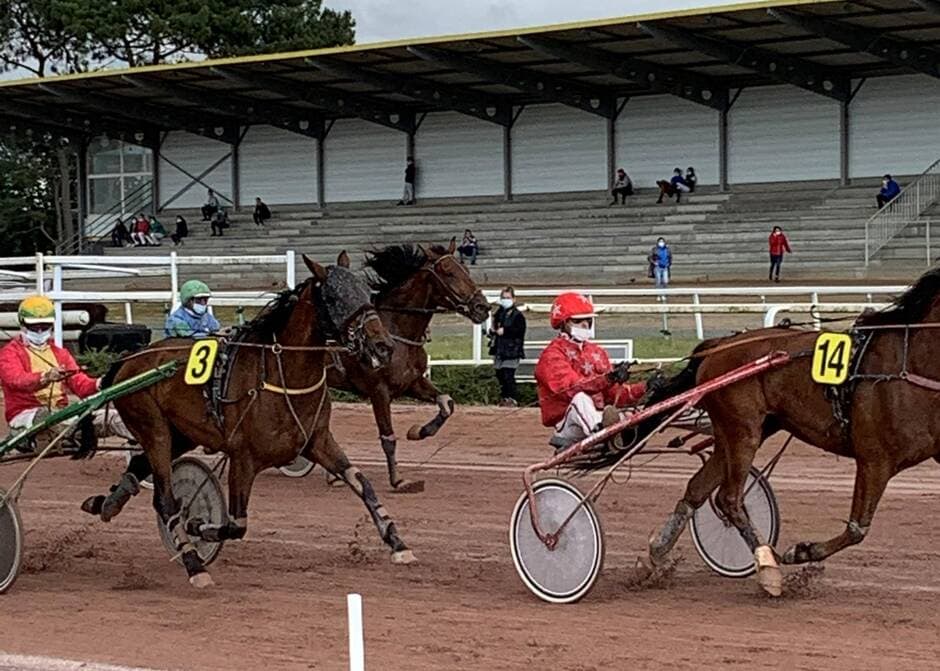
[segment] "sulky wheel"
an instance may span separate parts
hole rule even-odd
[[[183,456],[174,461],[172,471],[172,486],[173,494],[181,503],[181,524],[185,525],[189,519],[198,519],[207,524],[214,525],[224,525],[228,521],[226,501],[220,482],[209,466],[195,457]],[[224,543],[207,541],[200,538],[190,538],[203,563],[208,566],[217,557]],[[158,526],[164,545],[173,557],[177,554],[175,541],[158,515]]]
[[[755,571],[754,556],[736,528],[728,522],[715,506],[714,492],[705,503],[693,513],[690,530],[695,547],[703,560],[712,570],[725,577],[742,578],[752,575]],[[780,517],[774,493],[769,483],[758,470],[752,467],[746,480],[744,505],[752,524],[766,542],[772,546],[777,542],[780,526]]]
[[[297,456],[291,463],[284,466],[279,467],[279,471],[285,476],[293,478],[302,478],[309,474],[315,466],[315,462],[309,460],[302,456]]]
[[[521,579],[528,589],[542,600],[553,603],[573,603],[591,591],[602,567],[604,552],[604,538],[599,519],[591,503],[587,501],[579,508],[563,530],[554,548],[550,550],[536,535],[531,522],[529,500],[524,492],[517,502],[512,513],[510,531],[510,545],[514,564]],[[540,524],[544,533],[554,533],[578,505],[582,498],[580,491],[574,486],[561,479],[545,479],[534,484],[533,488]]]
[[[6,500],[6,492],[0,488],[0,594],[6,592],[13,584],[18,576],[22,560],[23,540],[22,525],[13,499]]]
[[[133,457],[139,454],[143,454],[143,450],[139,446],[125,451],[125,461],[126,465],[129,465]],[[153,478],[152,475],[139,482],[140,486],[151,491],[153,488]]]

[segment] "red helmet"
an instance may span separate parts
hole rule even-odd
[[[567,319],[580,318],[592,318],[596,316],[594,312],[594,307],[590,299],[576,292],[568,292],[559,295],[553,303],[551,311],[550,321],[552,328],[557,329],[561,327]]]

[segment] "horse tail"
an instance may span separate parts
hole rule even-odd
[[[708,349],[713,347],[723,338],[717,338],[701,342],[692,352],[685,367],[679,372],[663,381],[653,385],[645,400],[645,406],[653,405],[690,390],[696,385],[698,370]],[[623,456],[623,450],[613,449],[604,442],[589,449],[562,467],[580,474],[585,474],[612,466]],[[669,409],[651,416],[643,421],[624,430],[623,435],[625,446],[633,445],[653,432],[675,409]]]

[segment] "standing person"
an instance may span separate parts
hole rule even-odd
[[[175,225],[175,232],[170,236],[173,241],[175,246],[180,246],[183,242],[183,238],[188,237],[188,224],[185,218],[181,215],[177,215]]]
[[[616,173],[616,179],[611,192],[613,199],[609,206],[617,204],[618,194],[621,199],[621,204],[625,204],[626,196],[632,196],[634,192],[631,180],[623,168],[619,168]]]
[[[416,203],[415,196],[416,167],[413,158],[409,156],[406,160],[406,167],[405,172],[403,198],[396,205],[412,205]]]
[[[493,318],[493,325],[489,334],[492,339],[492,344],[488,353],[494,356],[494,366],[501,390],[500,407],[518,407],[518,396],[515,377],[521,359],[525,359],[524,342],[527,324],[524,316],[516,307],[514,287],[508,286],[501,291],[498,309]]]
[[[479,249],[478,241],[473,234],[470,229],[465,229],[460,247],[458,247],[459,259],[462,264],[464,263],[464,258],[469,256],[471,265],[475,265]]]
[[[253,213],[253,220],[256,225],[263,226],[266,220],[270,219],[272,217],[271,212],[267,205],[262,200],[260,197],[256,197],[255,205]]]
[[[769,237],[769,246],[770,260],[769,281],[773,281],[780,282],[780,269],[784,253],[792,253],[787,239],[780,226],[774,226]]]
[[[649,257],[649,262],[652,267],[657,288],[667,288],[670,280],[670,271],[672,263],[672,256],[671,251],[663,237],[660,237],[657,241],[656,245],[651,249]]]
[[[184,283],[180,289],[179,297],[181,306],[167,317],[165,324],[165,336],[173,337],[202,338],[215,333],[220,330],[221,326],[214,316],[208,310],[208,305],[211,294],[209,287],[203,282],[193,279]]]
[[[894,180],[890,174],[883,175],[882,187],[876,197],[877,206],[879,210],[899,195],[901,191],[899,184]]]
[[[207,202],[201,207],[203,221],[210,221],[212,216],[217,212],[220,206],[219,201],[211,187],[207,193]]]

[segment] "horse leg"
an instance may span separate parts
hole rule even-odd
[[[391,417],[390,395],[387,386],[381,384],[373,389],[370,399],[376,424],[379,430],[382,449],[385,455],[386,459],[390,485],[397,493],[418,493],[424,491],[424,481],[409,482],[400,477],[398,470],[396,454],[397,444]]]
[[[721,481],[724,473],[724,464],[722,452],[718,449],[689,480],[684,496],[680,500],[662,528],[649,539],[648,553],[649,561],[654,567],[663,565],[667,557],[695,511],[705,502]]]
[[[339,476],[356,494],[364,503],[382,539],[392,549],[391,562],[404,564],[414,562],[415,558],[412,552],[400,538],[395,524],[388,514],[385,508],[379,501],[371,484],[361,471],[352,465],[337,443],[328,429],[324,429],[315,436],[311,444],[305,451],[305,456],[319,463],[327,470]]]
[[[453,399],[448,394],[442,394],[426,377],[420,377],[408,388],[408,395],[421,401],[437,403],[439,411],[434,418],[424,425],[414,425],[409,429],[407,436],[409,440],[421,440],[435,435],[454,412],[455,406]]]
[[[783,555],[782,560],[784,564],[796,564],[822,560],[849,546],[860,543],[868,532],[878,504],[888,482],[895,472],[892,464],[883,460],[875,462],[864,459],[857,460],[853,500],[850,517],[845,529],[840,535],[823,542],[800,542],[789,548]]]
[[[228,504],[229,518],[224,525],[212,525],[197,519],[187,520],[187,533],[191,536],[196,536],[211,542],[220,542],[228,540],[241,540],[247,532],[248,503],[256,473],[249,456],[238,452],[230,457],[228,481],[229,489],[229,500]]]

